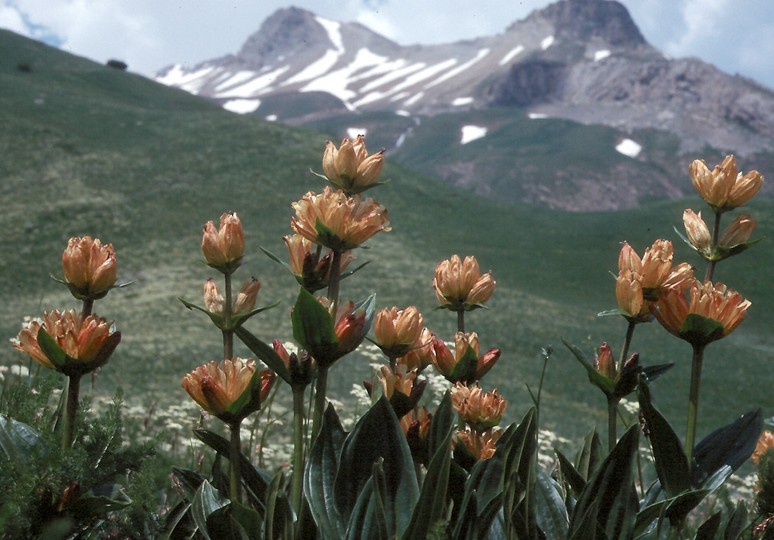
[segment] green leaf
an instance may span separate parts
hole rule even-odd
[[[266,472],[255,468],[249,460],[244,455],[240,453],[240,471],[242,480],[249,489],[251,499],[259,511],[264,510],[267,491],[272,479]],[[196,437],[218,453],[218,456],[229,458],[230,454],[230,442],[223,437],[211,431],[202,429],[196,429],[193,432]],[[265,518],[265,514],[261,516]]]
[[[211,312],[206,309],[189,302],[178,296],[178,299],[184,306],[190,310],[197,310],[207,315],[216,327],[222,330],[225,329],[223,318],[222,316],[216,313]]]
[[[575,468],[584,480],[588,480],[591,476],[593,472],[603,460],[604,452],[600,439],[595,429],[592,429],[590,433],[585,437],[583,446],[579,451],[576,457]]]
[[[289,370],[276,352],[273,347],[267,344],[256,337],[244,327],[239,327],[234,330],[235,335],[262,361],[281,378],[290,385],[291,381],[291,375]]]
[[[666,519],[676,525],[682,522],[687,514],[699,504],[709,492],[707,489],[685,491],[677,495],[645,506],[637,515],[634,531],[634,535],[638,536],[650,528],[653,521]]]
[[[132,504],[132,500],[125,492],[122,486],[115,484],[108,484],[91,489],[84,494],[73,504],[72,509],[78,515],[83,516],[104,517],[107,513],[120,510]]]
[[[63,349],[59,347],[56,341],[47,333],[45,329],[41,327],[38,331],[37,337],[37,341],[42,351],[57,370],[62,371],[65,367],[68,361],[67,355]]]
[[[192,502],[192,515],[200,533],[204,536],[206,540],[211,540],[208,529],[207,520],[214,512],[228,505],[230,501],[221,495],[206,479],[201,485],[197,491]]]
[[[642,368],[641,371],[647,382],[651,382],[655,380],[671,369],[674,365],[674,363],[669,363],[665,364],[661,364],[653,366],[647,366]]]
[[[314,357],[321,366],[330,365],[336,358],[337,340],[334,327],[334,320],[326,308],[309,292],[301,288],[292,312],[293,337]]]
[[[459,381],[468,382],[472,381],[476,379],[475,375],[478,365],[478,356],[475,350],[468,344],[465,352],[460,360],[457,362],[452,371],[446,378],[453,382]]]
[[[705,345],[723,337],[723,324],[714,319],[702,316],[691,312],[687,316],[679,332],[680,337],[694,345]]]
[[[0,448],[8,459],[18,463],[24,461],[28,458],[34,447],[41,443],[41,438],[39,433],[26,424],[0,414]]]
[[[748,524],[748,512],[746,507],[744,501],[739,501],[734,511],[729,518],[724,530],[724,540],[735,540],[742,537],[742,533]]]
[[[359,495],[351,516],[347,529],[346,540],[359,540],[363,539],[388,540],[392,537],[389,533],[385,508],[386,488],[385,476],[382,467],[383,460],[379,460],[372,465],[372,476],[365,484]]]
[[[261,540],[261,533],[263,521],[259,513],[255,510],[245,506],[236,501],[231,501],[231,516],[236,523],[241,527],[248,540]]]
[[[581,533],[581,529],[589,529],[594,532],[594,525],[588,522],[591,515],[596,514],[595,522],[600,531],[604,531],[608,538],[629,538],[633,529],[638,505],[633,488],[635,460],[638,448],[639,425],[634,425],[625,432],[614,449],[591,477],[586,487],[579,498],[573,511],[568,534],[570,538],[594,538],[586,533]]]
[[[432,418],[428,438],[428,455],[433,457],[440,447],[447,451],[449,447],[445,443],[448,433],[456,427],[456,413],[453,408],[450,392],[447,390],[443,397]]]
[[[558,485],[542,468],[537,468],[536,495],[536,517],[537,523],[546,538],[566,538],[569,526],[569,515]]]
[[[561,479],[566,483],[573,495],[577,498],[586,486],[586,480],[576,469],[566,456],[562,452],[555,448],[555,453],[557,457],[558,469]]]
[[[740,416],[737,420],[712,432],[698,443],[695,447],[694,454],[695,463],[693,481],[695,485],[712,489],[723,483],[725,479],[747,461],[755,449],[757,441],[763,428],[763,418],[761,408]]]
[[[508,453],[505,469],[505,486],[503,508],[506,519],[506,532],[513,526],[520,537],[537,538],[536,499],[535,493],[537,464],[537,409],[533,406],[527,413],[513,433],[513,442]],[[507,437],[507,433],[502,436]]]
[[[341,538],[345,531],[347,522],[341,516],[334,502],[334,484],[339,465],[340,452],[347,434],[342,428],[333,406],[329,405],[324,414],[322,425],[320,431],[311,448],[304,476],[304,491],[307,497],[312,515],[323,537],[330,540]]]
[[[695,540],[715,540],[722,521],[722,516],[720,512],[716,512],[703,522],[701,526],[699,527],[695,536]]]
[[[266,518],[264,521],[264,536],[267,538],[281,538],[292,532],[293,528],[293,513],[288,500],[285,494],[285,478],[284,474],[281,470],[275,474],[267,490],[265,499],[266,511]]]
[[[360,492],[371,477],[373,464],[382,459],[384,474],[387,481],[384,503],[388,529],[391,535],[401,536],[408,526],[412,512],[419,498],[419,489],[409,448],[394,412],[387,399],[382,397],[372,406],[358,422],[343,444],[338,471],[334,486],[334,502],[340,514],[349,520]]]
[[[647,383],[641,380],[639,386],[639,399],[640,409],[644,417],[647,428],[650,434],[649,438],[655,462],[656,471],[661,484],[669,497],[673,497],[691,488],[691,471],[686,454],[678,437],[669,423],[653,405]]]
[[[601,389],[606,395],[612,395],[615,390],[615,381],[603,375],[597,371],[592,362],[588,360],[584,353],[577,347],[563,340],[564,344],[568,348],[579,363],[586,369],[589,382]]]
[[[454,425],[446,425],[446,436],[435,445],[436,451],[431,454],[431,459],[423,483],[418,503],[415,507],[407,530],[402,540],[423,540],[428,538],[430,530],[440,521],[444,518],[447,505],[451,458],[451,439],[454,432]],[[444,400],[449,396],[448,391]],[[433,416],[434,423],[437,416]],[[436,432],[435,437],[441,434]]]

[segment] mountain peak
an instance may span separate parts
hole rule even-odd
[[[613,46],[634,46],[643,45],[647,43],[634,22],[625,6],[615,0],[561,0],[533,13],[523,22],[534,22],[541,19],[550,22],[555,28],[558,36],[567,35],[584,41],[595,38],[603,40]]]
[[[315,13],[296,7],[289,7],[277,10],[262,23],[258,31],[254,33],[246,40],[238,54],[239,57],[252,63],[261,63],[262,60],[280,55],[285,51],[292,49],[307,48],[313,48],[320,45],[320,41],[326,39],[326,34],[323,28],[318,24]]]

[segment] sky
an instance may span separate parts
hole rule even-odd
[[[501,33],[512,23],[549,4],[551,0],[446,0],[442,3],[435,0],[31,0],[0,0],[0,26],[59,47],[65,51],[103,63],[109,59],[118,59],[127,63],[130,71],[149,76],[172,64],[192,65],[238,51],[249,35],[258,30],[262,22],[277,9],[293,5],[310,10],[323,17],[343,22],[358,22],[402,45],[444,43]],[[728,73],[745,75],[774,89],[774,0],[620,0],[629,10],[636,24],[649,42],[671,57],[693,56],[713,64]]]

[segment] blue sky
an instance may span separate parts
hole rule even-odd
[[[130,70],[150,76],[164,67],[174,63],[192,64],[238,51],[247,37],[258,29],[262,21],[278,8],[296,5],[333,20],[359,22],[402,44],[447,42],[500,33],[514,21],[524,18],[533,10],[549,4],[550,0],[477,0],[447,0],[443,3],[421,0],[296,0],[292,2],[277,0],[0,0],[0,26],[58,46],[69,52],[101,62],[113,57],[127,61]],[[774,17],[771,0],[622,0],[648,41],[672,57],[696,56],[732,74],[740,73],[774,88]]]

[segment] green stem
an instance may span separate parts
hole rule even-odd
[[[229,452],[230,474],[230,500],[240,502],[241,500],[241,474],[240,470],[241,442],[240,435],[241,421],[235,421],[229,424],[230,432],[230,447]]]
[[[65,404],[63,431],[63,448],[67,449],[71,447],[74,439],[74,432],[75,418],[79,403],[80,384],[81,374],[74,374],[68,376],[67,394]]]
[[[695,442],[698,413],[699,391],[703,357],[704,345],[694,345],[693,349],[691,379],[688,408],[688,414],[686,436],[685,447],[689,468],[693,470],[693,453]]]
[[[623,366],[626,360],[632,339],[633,339],[633,335],[637,322],[632,319],[628,319],[628,325],[626,334],[620,357],[618,362],[617,371],[619,373],[623,370]]]
[[[223,320],[225,328],[230,328],[231,324],[232,306],[232,277],[230,273],[224,273],[225,285],[225,299],[223,309]],[[233,330],[227,329],[229,330],[222,330],[224,351],[224,358],[229,359],[233,358]]]
[[[341,269],[341,258],[342,254],[340,250],[336,249],[332,249],[333,255],[331,265],[331,269],[327,296],[331,303],[331,312],[335,324],[337,306],[338,304]]]
[[[82,305],[81,318],[82,320],[92,314],[93,308],[94,300],[90,299],[82,300]]]
[[[292,498],[292,504],[298,515],[300,515],[302,507],[304,464],[304,437],[305,403],[304,399],[305,395],[305,386],[292,386],[293,402],[294,445],[293,458],[293,469],[291,494]]]
[[[313,418],[312,433],[312,440],[313,442],[320,430],[323,414],[326,404],[326,392],[327,384],[328,366],[319,366],[318,371],[315,389]]]
[[[608,448],[609,452],[613,451],[617,442],[617,425],[618,401],[612,397],[607,397],[608,407]]]
[[[464,333],[465,331],[464,316],[465,312],[463,308],[460,308],[457,312],[457,328],[458,332],[460,332]]]
[[[712,235],[711,252],[714,252],[718,244],[719,234],[720,229],[721,213],[715,213],[715,217]],[[711,281],[713,277],[716,260],[709,260],[705,273],[704,281]]]

